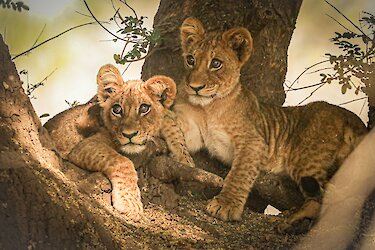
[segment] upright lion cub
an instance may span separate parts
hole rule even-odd
[[[97,101],[76,107],[59,114],[49,121],[45,125],[62,156],[78,166],[87,170],[103,172],[112,183],[112,203],[114,208],[127,215],[137,217],[143,210],[140,193],[137,183],[137,173],[131,160],[120,154],[125,153],[132,154],[141,152],[146,147],[146,143],[154,137],[160,135],[160,130],[170,112],[169,108],[175,99],[176,91],[175,83],[171,78],[164,76],[155,76],[144,82],[140,80],[133,80],[124,82],[117,68],[109,64],[101,67],[97,75],[98,91]],[[96,116],[89,113],[94,112]],[[66,123],[69,127],[65,128]]]
[[[225,179],[223,189],[207,206],[208,213],[223,220],[240,220],[247,197],[260,171],[284,172],[298,183],[306,198],[306,202],[300,210],[288,219],[288,226],[306,217],[315,218],[319,212],[321,191],[335,170],[352,150],[367,130],[359,118],[348,110],[323,102],[316,102],[300,107],[289,107],[285,108],[261,104],[251,91],[244,89],[240,82],[240,69],[249,58],[253,49],[253,40],[247,28],[233,28],[222,33],[218,32],[206,33],[200,21],[194,18],[187,18],[181,26],[181,38],[184,60],[188,72],[185,79],[185,83],[181,85],[181,97],[177,99],[174,108],[183,130],[189,151],[194,152],[204,147],[215,157],[231,165],[231,169]]]

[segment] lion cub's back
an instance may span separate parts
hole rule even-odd
[[[367,128],[358,116],[348,110],[325,102],[314,102],[302,107],[296,107],[296,110],[292,111],[298,113],[299,120],[295,135],[295,143],[301,147],[301,139],[304,144],[309,144],[317,150],[321,149],[322,151],[332,150],[336,151],[337,160],[340,164],[360,141],[367,132]]]
[[[88,104],[79,105],[64,111],[58,114],[46,122],[44,126],[49,133],[54,143],[56,148],[64,159],[67,155],[73,148],[76,145],[85,138],[99,130],[99,122],[97,118],[95,113],[100,112],[96,110],[96,105],[92,103],[86,103]]]
[[[315,128],[317,132],[325,134],[326,133],[336,133],[344,128],[349,128],[353,130],[354,134],[359,135],[364,135],[367,131],[366,127],[359,117],[357,115],[350,111],[341,107],[327,103],[327,102],[320,101],[318,102],[313,102],[301,107],[303,111],[300,117],[300,122],[302,127],[310,126]]]

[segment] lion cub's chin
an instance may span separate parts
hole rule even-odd
[[[191,104],[196,105],[205,106],[211,103],[214,99],[213,97],[209,96],[210,97],[194,95],[189,95],[188,99]]]
[[[120,150],[122,153],[129,154],[137,154],[143,151],[146,147],[146,145],[129,144],[121,146]]]

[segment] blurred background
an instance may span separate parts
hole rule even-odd
[[[115,64],[113,57],[115,53],[120,53],[124,45],[119,42],[113,43],[111,35],[98,25],[88,25],[68,32],[29,53],[14,60],[18,71],[26,70],[28,74],[22,74],[21,78],[25,84],[33,84],[43,81],[44,86],[38,87],[31,95],[31,100],[38,115],[49,114],[50,116],[42,119],[43,123],[54,115],[68,108],[68,103],[78,102],[85,103],[96,93],[96,74],[101,65],[108,63]],[[30,0],[22,1],[30,7],[30,11],[18,12],[0,7],[0,32],[8,46],[13,57],[29,49],[35,44],[43,41],[75,26],[92,21],[82,0],[56,0],[50,1]],[[296,81],[297,77],[308,67],[327,58],[323,54],[339,52],[337,48],[328,40],[333,37],[335,31],[344,32],[344,28],[329,16],[333,17],[345,26],[350,27],[350,23],[343,18],[323,0],[304,0],[298,17],[296,26],[288,52],[288,71],[285,84],[289,86],[295,81],[293,88],[299,88],[317,83],[320,79],[319,72],[304,75]],[[366,99],[350,102],[365,96],[360,94],[356,96],[352,90],[343,95],[339,84],[326,84],[318,90],[302,104],[318,100],[323,100],[345,107],[360,116],[367,123],[368,104]],[[331,0],[330,2],[356,24],[364,11],[375,14],[375,2],[371,0]],[[132,16],[132,11],[116,1],[106,0],[99,1],[86,0],[92,11],[99,20],[107,21],[113,16],[115,8],[120,7],[123,14]],[[152,28],[153,17],[158,9],[159,0],[128,0],[127,3],[132,6],[139,16],[146,16],[145,27]],[[301,90],[287,92],[286,106],[296,105],[310,95],[315,88],[309,88]],[[125,80],[140,78],[143,61],[131,64],[123,76]],[[329,64],[313,68],[312,72],[317,69],[329,66]],[[127,66],[117,65],[122,72]]]

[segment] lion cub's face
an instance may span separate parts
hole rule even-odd
[[[174,81],[170,78],[165,76],[155,76],[144,82],[140,80],[133,80],[124,82],[118,70],[112,65],[104,65],[99,71],[97,78],[98,86],[98,94],[99,104],[102,108],[102,118],[105,126],[111,134],[115,143],[119,146],[119,150],[125,153],[138,153],[146,148],[146,143],[154,136],[159,134],[160,128],[165,115],[166,110],[172,104],[176,94],[176,89]]]
[[[181,37],[183,53],[186,68],[190,71],[187,76],[185,89],[189,97],[191,103],[204,106],[210,103],[217,98],[223,98],[232,92],[239,83],[240,70],[242,66],[249,58],[252,50],[252,38],[248,30],[244,28],[234,28],[222,33],[205,33],[204,29],[200,21],[194,18],[187,18],[183,23],[181,27]]]

